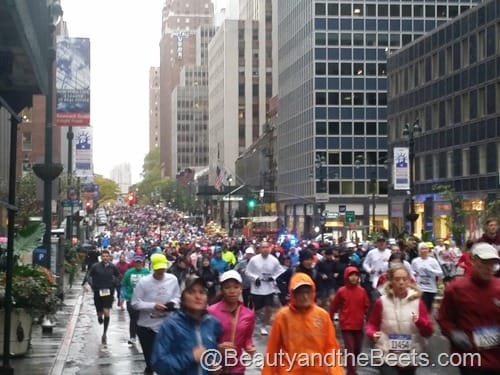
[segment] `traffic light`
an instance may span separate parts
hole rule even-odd
[[[246,204],[247,202],[247,207],[252,210],[256,208],[257,202],[254,196],[248,198]]]
[[[135,195],[132,191],[132,193],[129,193],[127,197],[127,201],[129,206],[131,206],[135,204]]]

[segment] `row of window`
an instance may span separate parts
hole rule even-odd
[[[389,46],[398,47],[402,44],[404,45],[410,43],[412,40],[413,34],[408,34],[394,33],[390,34],[384,33],[348,33],[328,32],[329,33],[321,32],[316,32],[315,37],[315,45],[318,46],[372,46],[385,47]],[[434,26],[429,28],[431,29],[435,27]]]
[[[393,139],[398,139],[398,129],[402,129],[398,124],[398,120],[402,124],[406,123],[412,118],[418,118],[422,129],[426,131],[434,130],[448,126],[451,126],[493,114],[500,113],[500,82],[476,89],[475,89],[442,101],[431,103],[413,114],[408,114],[397,119],[392,120],[390,137]]]
[[[347,136],[356,135],[362,136],[367,135],[387,135],[387,122],[350,122],[342,121],[344,122],[330,121],[316,121],[315,124],[316,135],[343,135]]]
[[[344,105],[365,106],[376,105],[383,106],[387,105],[387,93],[367,92],[316,92],[315,103],[317,105]]]
[[[500,54],[500,21],[496,25],[492,25],[468,36],[424,58],[419,59],[405,68],[395,73],[393,78],[394,82],[391,88],[391,92],[395,95],[405,92],[433,80],[439,79],[446,75],[492,56],[496,54]]]
[[[483,144],[435,154],[424,155],[416,157],[416,181],[424,181],[429,180],[465,176],[471,176],[480,174],[493,173],[497,172],[497,161],[500,160],[500,142],[491,142],[487,144]]]
[[[356,62],[352,63],[348,62],[344,62],[339,64],[338,62],[316,62],[315,67],[315,74],[320,76],[324,75],[339,76],[337,75],[346,76],[385,76],[387,67],[386,63],[370,63]]]
[[[372,183],[369,181],[327,181],[325,186],[320,182],[316,182],[316,191],[319,192],[323,191],[327,188],[327,193],[331,195],[367,195],[372,193]],[[388,184],[386,180],[380,180],[376,182],[376,189],[375,194],[382,195],[388,195]]]
[[[420,4],[416,5],[385,4],[341,3],[330,3],[326,4],[322,3],[315,3],[315,16],[348,16],[359,17],[363,16],[374,17],[401,17],[406,18],[425,17],[432,17],[451,18],[455,17],[460,13],[462,13],[471,8],[467,5],[424,5]]]

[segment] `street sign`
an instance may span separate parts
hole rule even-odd
[[[327,193],[317,193],[316,196],[316,203],[327,203],[329,200],[329,194]]]
[[[339,205],[339,212],[341,213],[345,213],[346,209],[346,205]]]
[[[345,214],[345,222],[348,223],[354,223],[355,221],[355,211],[346,211]]]
[[[62,202],[63,206],[63,216],[67,217],[72,215],[82,209],[81,204],[80,206],[80,201],[76,200],[65,200]]]
[[[333,219],[337,219],[339,215],[339,213],[337,212],[328,212],[327,211],[326,218]]]

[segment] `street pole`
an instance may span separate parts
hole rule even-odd
[[[68,192],[67,197],[70,202],[71,208],[71,214],[67,217],[66,232],[66,239],[71,241],[73,232],[73,210],[74,194],[70,193],[74,190],[72,176],[73,152],[72,153],[74,133],[70,125],[67,132],[67,144],[68,142],[67,151],[68,152],[67,159],[68,164],[67,169],[67,190]]]
[[[375,233],[376,227],[375,228],[376,209],[376,178],[374,175],[371,180],[372,198],[372,233]]]
[[[33,169],[34,173],[44,182],[43,189],[43,221],[45,224],[45,230],[42,241],[43,247],[47,252],[46,259],[46,265],[47,269],[51,270],[51,245],[52,211],[52,181],[59,176],[62,171],[62,165],[58,163],[53,163],[52,157],[53,129],[53,98],[54,92],[53,88],[54,74],[54,63],[56,55],[56,51],[54,43],[54,33],[63,13],[58,0],[53,0],[48,7],[47,38],[48,42],[47,57],[47,86],[45,108],[45,139],[44,164],[34,164]]]
[[[411,125],[406,123],[403,130],[403,136],[408,136],[409,156],[409,183],[410,205],[410,211],[407,218],[410,223],[410,235],[413,236],[415,229],[415,223],[419,216],[415,211],[414,186],[414,167],[415,152],[414,148],[415,146],[414,139],[415,135],[420,134],[422,130],[419,125],[419,121],[418,119]]]

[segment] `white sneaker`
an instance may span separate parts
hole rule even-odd
[[[136,342],[136,338],[130,338],[128,341],[128,345],[130,346],[134,346]]]
[[[336,313],[334,315],[334,320],[337,321],[339,320],[339,315],[340,314]]]
[[[262,327],[260,331],[261,335],[268,335],[268,330],[267,332],[266,328]]]

